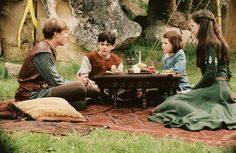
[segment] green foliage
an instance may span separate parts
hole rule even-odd
[[[146,63],[144,64],[153,65],[153,63],[155,67],[159,69],[162,66],[158,64],[162,63],[161,62],[162,52],[161,47],[159,42],[158,41],[159,46],[158,44],[153,51],[152,48],[151,48],[155,42],[154,40],[148,39],[139,38],[138,40],[133,43],[132,44],[125,52],[125,58],[126,58],[130,57],[135,58],[135,62],[133,63],[137,63],[138,61],[138,51],[141,51],[142,55],[141,60],[142,58],[142,62]]]
[[[18,88],[18,83],[16,79],[17,78],[11,78],[4,80],[0,80],[0,101],[3,100],[7,99],[11,99],[14,98],[15,93],[17,88]]]
[[[234,50],[233,52],[232,50],[231,59],[231,65],[232,75],[233,75],[230,82],[231,87],[233,92],[236,92],[236,50]]]
[[[64,80],[74,80],[76,76],[77,71],[78,71],[80,66],[79,63],[74,63],[62,62],[58,62],[57,64],[57,68],[58,72],[62,77],[63,75]]]
[[[46,134],[39,134],[27,132],[22,132],[11,134],[3,134],[5,140],[9,140],[8,144],[12,146],[15,152],[30,153],[48,152],[61,153],[76,153],[78,152],[85,153],[146,153],[144,152],[151,153],[200,153],[228,153],[232,152],[231,148],[221,148],[211,147],[199,142],[190,144],[178,139],[177,140],[165,138],[158,139],[147,134],[132,134],[125,132],[116,132],[103,129],[95,129],[86,135],[82,135],[75,132],[63,137],[59,136],[55,136]]]
[[[6,68],[4,64],[4,59],[2,58],[0,58],[0,80],[4,80],[8,78],[8,73]]]
[[[196,57],[195,56],[195,52],[196,46],[190,43],[188,43],[184,48],[185,53],[186,57],[186,61],[187,61],[186,65],[187,73],[190,84],[194,85],[195,84],[199,81],[201,77],[201,73],[199,68],[196,67],[195,61]]]

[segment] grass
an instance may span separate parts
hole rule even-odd
[[[79,152],[84,153],[191,153],[230,153],[232,152],[231,148],[218,148],[207,146],[202,143],[187,143],[181,140],[176,140],[164,138],[158,139],[147,134],[132,134],[125,132],[119,132],[109,131],[105,129],[96,129],[85,135],[82,135],[76,132],[68,134],[67,136],[54,136],[46,134],[41,134],[26,132],[20,132],[12,134],[12,135],[4,133],[0,134],[2,143],[5,150],[9,152],[32,153],[44,153],[48,152],[59,153],[75,153]]]
[[[80,66],[79,63],[70,63],[61,62],[57,63],[57,68],[59,75],[60,73],[62,77],[63,75],[63,79],[66,80],[74,80],[76,76],[77,71],[78,71]]]
[[[0,80],[0,101],[3,100],[7,99],[11,99],[14,98],[15,92],[18,86],[18,84],[16,78],[10,78],[12,79],[8,79]]]

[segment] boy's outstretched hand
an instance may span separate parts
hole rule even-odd
[[[77,75],[76,78],[77,80],[83,82],[86,87],[90,88],[95,85],[95,82],[94,81],[89,79],[87,75],[80,75],[82,76]]]

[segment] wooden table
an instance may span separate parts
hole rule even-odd
[[[117,94],[119,89],[142,89],[142,96],[143,108],[146,108],[147,104],[146,95],[147,89],[157,88],[163,91],[165,91],[170,95],[176,94],[179,81],[182,78],[181,75],[175,74],[154,74],[148,73],[150,74],[144,73],[121,73],[117,74],[108,74],[98,75],[94,77],[95,81],[100,89],[102,95],[104,95],[104,89],[107,89],[113,92],[109,92],[112,99],[114,103],[114,107],[117,107]]]

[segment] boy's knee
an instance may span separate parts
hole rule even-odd
[[[74,85],[76,89],[76,91],[83,93],[86,93],[87,92],[87,88],[86,87],[82,82],[78,81],[77,80],[74,84]]]
[[[89,88],[87,88],[87,97],[95,98],[99,96],[100,94],[100,90],[97,85],[95,85]]]

